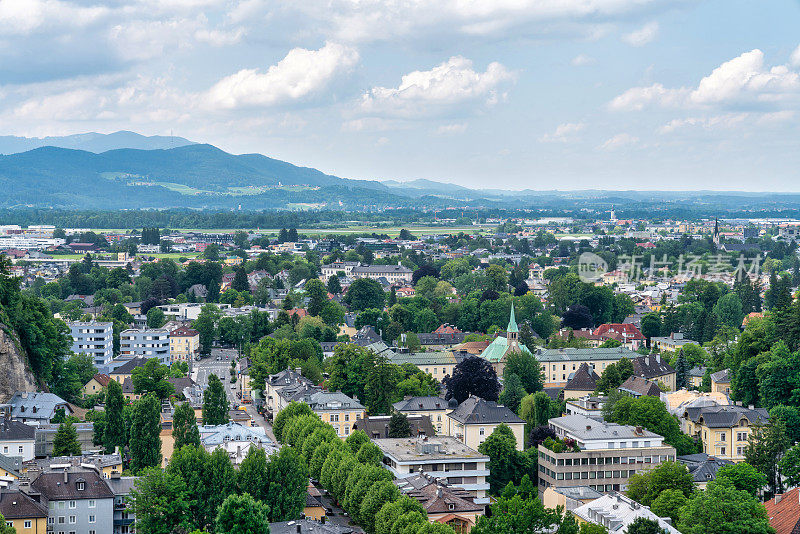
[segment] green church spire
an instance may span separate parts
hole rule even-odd
[[[512,303],[509,323],[507,328],[507,332],[511,332],[515,333],[519,332],[519,331],[515,318],[515,314],[514,307],[513,303]]]

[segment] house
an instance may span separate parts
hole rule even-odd
[[[8,487],[15,481],[21,478],[21,474],[23,470],[23,462],[21,456],[12,456],[0,455],[0,487]]]
[[[390,437],[389,432],[391,416],[369,416],[366,415],[356,420],[352,427],[353,431],[360,430],[364,431],[369,437],[374,439]],[[410,429],[411,437],[422,436],[427,436],[432,437],[437,434],[431,423],[430,418],[426,415],[407,416]]]
[[[554,387],[565,387],[571,373],[576,371],[582,363],[586,363],[600,376],[608,365],[615,364],[621,359],[626,358],[632,361],[640,355],[624,347],[604,348],[571,348],[549,349],[538,351],[536,357],[543,369],[545,377],[545,388]]]
[[[394,481],[403,494],[415,499],[425,509],[429,521],[433,523],[439,523],[451,526],[456,533],[467,534],[475,525],[480,517],[484,515],[485,506],[481,504],[476,504],[475,499],[469,491],[450,485],[446,479],[440,479],[423,472],[416,475]]]
[[[170,353],[171,364],[179,361],[188,362],[191,369],[191,363],[197,355],[200,349],[200,343],[199,332],[187,326],[181,326],[169,331]]]
[[[800,532],[800,488],[793,488],[785,493],[776,495],[771,499],[764,503],[769,521],[770,526],[775,529],[776,534],[795,534]]]
[[[669,523],[652,512],[648,507],[644,506],[615,491],[613,491],[577,508],[572,511],[579,524],[590,523],[604,526],[611,533],[623,533],[627,531],[629,525],[640,517],[658,522],[659,527],[667,534],[680,534],[680,532]]]
[[[434,477],[446,480],[453,487],[464,489],[471,494],[477,504],[487,504],[489,500],[487,494],[489,487],[488,477],[489,473],[489,457],[466,445],[454,437],[439,436],[435,438],[428,437],[375,439],[371,440],[381,449],[384,457],[383,466],[390,471],[395,478],[399,480],[415,476],[422,470]],[[450,476],[455,470],[459,476]]]
[[[524,431],[525,421],[508,408],[491,401],[472,395],[446,416],[448,423],[448,435],[457,438],[469,447],[476,449],[486,440],[499,425],[504,424],[511,429],[516,439],[517,450],[524,451]]]
[[[696,388],[702,388],[702,381],[708,368],[703,366],[695,366],[688,371],[686,379],[687,381],[687,387]]]
[[[769,419],[769,414],[765,408],[744,407],[733,405],[723,406],[717,405],[704,407],[691,407],[686,409],[682,415],[687,434],[699,438],[702,442],[704,452],[719,458],[740,462],[744,460],[751,429],[753,425],[765,425]]]
[[[103,478],[108,479],[115,473],[120,474],[123,470],[123,462],[121,453],[104,454],[92,453],[88,453],[76,456],[58,456],[60,457],[47,456],[39,458],[26,462],[22,466],[22,472],[28,474],[29,478],[33,478],[35,473],[46,471],[61,470],[67,467],[77,468],[82,467],[91,467],[103,476]]]
[[[657,381],[664,385],[670,391],[676,391],[676,371],[666,361],[662,361],[661,355],[657,353],[656,354],[647,356],[640,356],[632,360],[633,368],[633,375],[638,377]]]
[[[711,374],[711,391],[721,393],[728,395],[730,394],[731,382],[731,374],[730,369],[725,369]]]
[[[469,355],[481,355],[491,343],[491,341],[471,341],[462,343],[453,347],[453,350],[456,351],[465,353]]]
[[[486,348],[479,356],[485,359],[491,363],[498,376],[502,376],[505,365],[508,355],[515,353],[524,353],[531,354],[531,351],[523,344],[519,343],[519,330],[515,318],[514,307],[512,303],[509,321],[506,331],[505,337],[501,336],[497,336]]]
[[[327,511],[321,499],[322,495],[320,491],[311,483],[308,484],[306,495],[306,504],[303,513],[304,518],[308,520],[322,521],[325,516]]]
[[[122,476],[116,472],[106,479],[107,483],[114,495],[113,530],[113,534],[128,534],[134,531],[133,526],[135,519],[135,514],[131,505],[130,498],[132,490],[134,489],[137,477],[129,476]]]
[[[734,464],[732,461],[711,456],[705,453],[693,454],[678,456],[677,461],[686,466],[693,479],[696,486],[700,489],[705,489],[708,483],[716,479],[716,473],[722,466]]]
[[[393,352],[389,357],[389,362],[398,365],[409,363],[415,366],[424,372],[429,374],[439,381],[442,381],[445,377],[452,376],[454,368],[461,361],[453,351],[439,351],[438,352],[398,353]]]
[[[688,344],[698,344],[694,341],[684,337],[684,333],[672,333],[668,336],[664,337],[659,337],[655,336],[651,338],[651,348],[663,352],[675,352],[679,350],[684,346]]]
[[[543,443],[538,446],[539,458],[539,492],[541,496],[548,487],[588,486],[599,492],[625,491],[629,477],[638,472],[676,458],[675,448],[665,444],[663,437],[640,427],[604,422],[582,415],[568,415],[550,419],[549,426],[555,433],[560,442],[550,448]]]
[[[117,382],[121,385],[125,382],[126,379],[131,379],[133,371],[136,368],[145,365],[148,359],[143,357],[135,357],[125,361],[121,365],[117,367],[109,373],[109,377]]]
[[[5,456],[17,456],[22,458],[22,461],[27,461],[33,459],[35,455],[35,428],[31,425],[4,417],[0,417],[0,452]]]
[[[389,283],[404,282],[411,282],[413,271],[405,266],[399,264],[397,265],[384,265],[354,266],[348,274],[355,278],[369,278],[375,280],[385,278]]]
[[[199,428],[201,445],[210,453],[219,448],[225,449],[234,465],[239,465],[243,461],[251,447],[257,447],[265,450],[267,457],[278,451],[278,446],[268,438],[264,427],[252,427],[233,422],[220,425],[200,425]]]
[[[599,421],[603,420],[602,410],[604,405],[607,401],[609,397],[586,395],[582,397],[574,400],[567,400],[565,403],[565,415],[582,415]]]
[[[726,405],[730,404],[728,397],[723,394],[717,393],[702,393],[697,391],[681,389],[675,392],[662,392],[661,399],[666,405],[668,412],[681,419],[686,409],[690,407],[701,407],[721,405]],[[682,420],[682,431],[686,434],[686,429],[683,425]]]
[[[552,486],[546,489],[542,496],[542,501],[545,507],[551,509],[555,509],[560,505],[564,511],[571,511],[583,505],[593,501],[601,497],[604,494],[587,486],[562,487]]]
[[[619,391],[620,391],[636,398],[644,396],[652,396],[660,398],[661,394],[661,390],[656,382],[642,378],[638,376],[632,375],[618,387]]]
[[[30,485],[31,490],[39,493],[48,510],[48,525],[52,525],[54,532],[73,532],[84,534],[113,534],[113,520],[114,494],[104,479],[93,469],[77,469],[67,468],[61,472],[57,471],[41,473]]]
[[[111,380],[110,376],[106,374],[100,374],[96,374],[83,386],[82,391],[84,396],[93,395],[100,393],[108,384]]]
[[[92,358],[93,363],[97,367],[101,367],[106,365],[113,359],[113,323],[109,322],[67,322],[73,340],[72,351],[77,354],[85,354]]]
[[[355,534],[361,530],[360,529],[330,522],[325,523],[306,519],[295,520],[271,523],[269,525],[269,530],[270,534]]]
[[[320,390],[303,396],[300,400],[308,404],[315,413],[320,417],[322,421],[331,424],[336,431],[338,436],[345,437],[349,435],[352,422],[364,417],[366,413],[365,407],[356,400],[340,392],[330,392]]]
[[[601,377],[585,362],[578,367],[578,370],[571,374],[568,381],[563,390],[564,399],[578,399],[587,395],[591,395],[597,388],[597,382]]]
[[[447,425],[446,414],[458,407],[458,403],[454,398],[449,401],[437,396],[406,396],[404,399],[393,404],[394,410],[405,414],[409,417],[416,416],[427,416],[436,429],[437,434],[447,433]]]
[[[7,403],[10,410],[10,415],[12,419],[34,426],[49,423],[58,410],[64,410],[65,415],[70,415],[74,412],[71,407],[67,402],[56,395],[51,393],[39,392],[16,392]]]
[[[593,335],[599,338],[600,343],[611,339],[619,341],[625,347],[635,351],[646,342],[646,338],[635,325],[627,323],[607,323],[601,325],[594,330]]]
[[[0,493],[0,513],[6,521],[6,525],[14,528],[18,534],[46,534],[48,530],[47,520],[48,514],[46,507],[18,489],[4,489]]]
[[[287,369],[278,373],[268,376],[265,382],[264,394],[266,401],[266,409],[273,414],[277,414],[287,405],[291,402],[291,398],[295,396],[298,392],[304,392],[316,387],[312,381],[302,376],[300,369]]]

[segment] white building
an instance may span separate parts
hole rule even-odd
[[[239,465],[243,461],[251,447],[257,447],[265,450],[268,457],[278,450],[278,446],[267,437],[265,429],[261,427],[249,427],[233,422],[222,425],[200,425],[199,428],[201,445],[210,453],[219,448],[223,448],[228,454],[234,465]]]
[[[581,506],[572,511],[579,521],[597,524],[606,527],[610,533],[623,533],[627,531],[629,525],[640,517],[651,520],[657,521],[660,527],[669,534],[680,534],[678,530],[669,523],[655,514],[647,507],[616,492],[610,493]]]
[[[73,342],[72,351],[77,354],[86,354],[92,358],[95,366],[102,367],[108,364],[113,357],[113,323],[109,322],[71,322],[67,323],[70,329]]]
[[[389,283],[393,283],[402,281],[409,282],[412,280],[413,271],[402,265],[374,265],[370,266],[361,266],[352,268],[351,275],[355,278],[368,278],[376,280],[380,278],[385,278]]]
[[[157,358],[161,364],[170,365],[171,359],[170,340],[169,331],[165,329],[145,329],[141,330],[133,329],[124,330],[120,335],[120,352],[121,356],[130,358],[134,357]]]

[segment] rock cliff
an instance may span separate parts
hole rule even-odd
[[[37,382],[27,363],[27,357],[16,339],[7,333],[5,325],[0,325],[0,402],[5,402],[17,391],[38,391]]]

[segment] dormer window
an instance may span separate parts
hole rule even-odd
[[[82,491],[85,490],[85,482],[83,481],[78,481],[76,485],[78,491]]]

